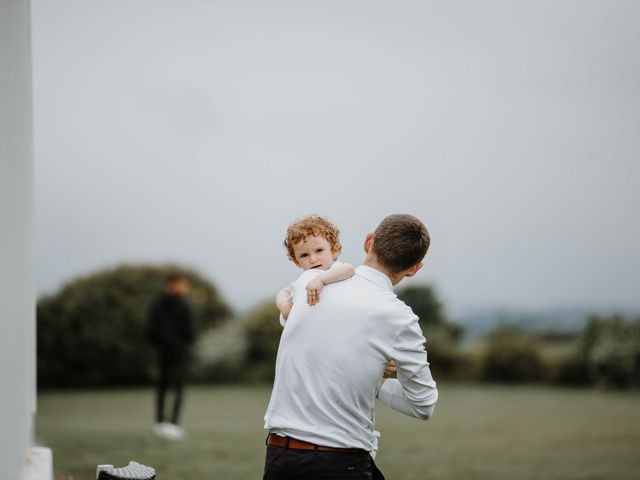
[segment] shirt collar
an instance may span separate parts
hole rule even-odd
[[[391,281],[385,274],[378,270],[368,266],[362,265],[356,268],[356,272],[357,274],[390,291],[393,291],[393,286]]]

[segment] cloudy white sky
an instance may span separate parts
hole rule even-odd
[[[409,212],[421,218],[433,235],[425,269],[412,281],[434,284],[452,313],[472,307],[511,307],[531,310],[563,306],[640,307],[640,58],[640,4],[635,1],[326,1],[168,1],[32,0],[33,30],[36,187],[36,271],[39,293],[49,293],[77,275],[122,263],[177,261],[193,267],[215,282],[235,309],[243,309],[275,292],[298,275],[280,246],[289,221],[313,211],[331,218],[342,229],[343,261],[359,264],[363,237],[388,213]]]

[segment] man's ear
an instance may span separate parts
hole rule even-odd
[[[373,245],[373,235],[372,233],[368,233],[365,238],[364,245],[364,250],[366,254],[369,254]]]
[[[411,267],[406,271],[404,276],[407,277],[412,277],[423,267],[423,263],[419,263]]]

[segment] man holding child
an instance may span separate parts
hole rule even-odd
[[[269,431],[263,479],[319,479],[323,478],[376,479],[384,478],[373,462],[377,449],[377,433],[374,429],[374,402],[376,398],[393,409],[410,416],[426,420],[432,415],[438,396],[436,384],[431,375],[417,316],[393,292],[393,287],[406,277],[411,277],[419,271],[430,242],[427,230],[420,220],[410,215],[398,214],[386,217],[374,231],[366,236],[364,244],[365,260],[352,277],[321,287],[322,298],[310,302],[306,286],[329,268],[307,268],[291,286],[291,308],[287,313],[278,351],[275,378],[270,402],[265,417],[265,428]],[[339,252],[339,247],[331,244],[338,241],[336,236],[326,241],[331,252]],[[395,366],[397,378],[384,378],[382,374]],[[322,236],[321,232],[298,242],[313,242]]]

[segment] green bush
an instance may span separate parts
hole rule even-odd
[[[271,381],[274,377],[276,356],[279,344],[280,337],[283,329],[279,322],[279,312],[273,300],[269,300],[260,304],[245,315],[242,319],[246,343],[245,366],[245,374],[247,379],[253,381]]]
[[[580,349],[580,353],[592,382],[600,386],[618,388],[640,383],[640,320],[630,321],[619,315],[614,315],[606,317],[591,316],[584,330]]]
[[[550,379],[552,384],[571,386],[585,386],[591,384],[591,381],[584,358],[580,354],[573,352],[554,361],[550,367]]]
[[[143,265],[139,266],[123,266],[98,272],[72,281],[55,294],[40,299],[37,306],[37,365],[39,387],[126,385],[146,383],[151,380],[152,350],[145,340],[144,329],[150,302],[163,289],[166,276],[177,269],[186,274],[192,281],[192,297],[197,331],[215,325],[230,315],[230,309],[222,300],[216,288],[194,271],[172,265],[160,266]]]
[[[451,339],[457,341],[462,336],[463,330],[461,326],[450,323],[446,315],[442,304],[434,288],[427,285],[412,285],[399,289],[397,293],[398,298],[411,307],[413,311],[419,318],[420,324],[423,329],[427,330],[433,327],[442,327],[448,331]]]
[[[200,335],[194,350],[194,360],[191,370],[190,379],[195,382],[208,383],[236,383],[244,381],[246,377],[245,363],[247,343],[244,333],[244,326],[239,319],[231,319],[220,326],[208,329]]]
[[[513,383],[533,382],[543,380],[546,372],[545,367],[539,347],[535,339],[525,335],[517,329],[510,327],[504,327],[496,330],[489,335],[485,352],[482,362],[482,379],[486,381]]]
[[[427,327],[423,332],[427,340],[425,347],[433,376],[436,380],[465,378],[465,360],[463,355],[456,342],[447,328],[442,326]]]
[[[463,332],[462,327],[449,322],[444,312],[443,306],[432,287],[425,285],[413,285],[398,290],[398,298],[408,305],[419,318],[420,325],[427,340],[426,347],[431,369],[436,379],[465,377],[465,359],[458,347],[458,342]]]

